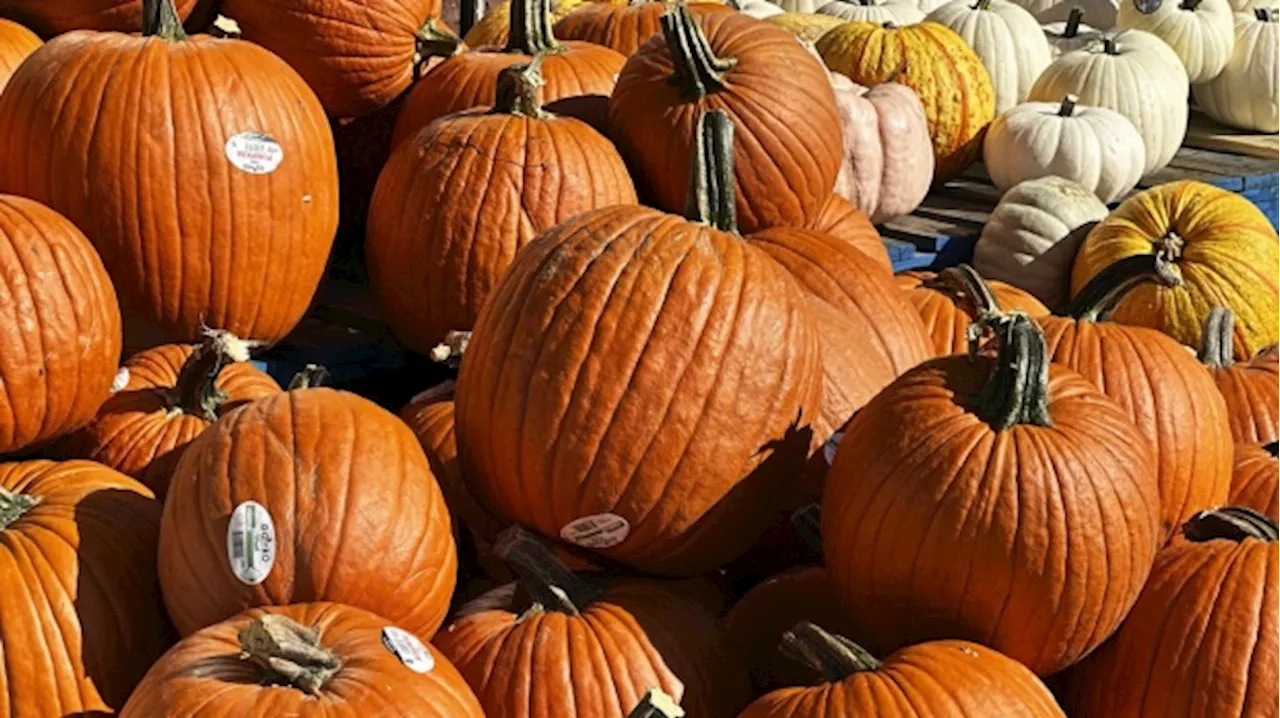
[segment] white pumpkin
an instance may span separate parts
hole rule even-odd
[[[1090,25],[1100,30],[1110,30],[1115,24],[1120,0],[1014,0],[1020,5],[1032,13],[1040,23],[1066,22],[1072,9],[1079,8],[1086,14]]]
[[[971,4],[970,0],[953,0],[929,14],[928,19],[946,26],[960,35],[977,54],[990,74],[996,97],[996,111],[1003,112],[1023,101],[1034,82],[1051,61],[1048,43],[1038,22],[1028,11],[1008,0],[979,0]]]
[[[1069,300],[1069,281],[1074,258],[1080,242],[1093,226],[1107,216],[1108,208],[1091,192],[1066,178],[1047,176],[1022,182],[1005,193],[989,217],[975,246],[973,266],[985,278],[1009,283],[1031,293],[1052,309],[1061,309]]]
[[[1277,58],[1280,47],[1280,26],[1277,22],[1277,13],[1268,9],[1258,8],[1250,13],[1235,14],[1235,43],[1232,55],[1225,69],[1214,80],[1191,87],[1197,105],[1210,117],[1223,124],[1258,132],[1274,133],[1280,130],[1280,77]]]
[[[1083,23],[1084,11],[1078,7],[1073,7],[1066,21],[1049,23],[1041,26],[1049,46],[1051,58],[1055,59],[1064,53],[1083,48],[1092,42],[1100,40],[1102,32],[1091,26]]]
[[[1052,175],[1069,179],[1095,194],[1105,203],[1116,202],[1136,186],[1145,169],[1145,152],[1142,139],[1134,125],[1122,115],[1110,109],[1077,105],[1075,96],[1069,95],[1059,103],[1027,102],[997,117],[989,127],[984,142],[984,162],[993,183],[1002,192],[1026,180]]]
[[[815,13],[820,6],[827,0],[780,0],[776,3],[784,12],[796,12]]]
[[[915,4],[917,8],[921,10],[926,16],[930,13],[948,2],[950,0],[918,0]]]
[[[1210,81],[1226,67],[1234,46],[1232,9],[1226,0],[1125,0],[1120,7],[1116,25],[1123,29],[1136,29],[1150,32],[1166,42],[1174,51],[1185,66],[1191,84]]]
[[[779,15],[785,12],[781,7],[768,0],[733,0],[732,3],[739,11],[749,16],[762,20],[769,17]]]
[[[902,26],[918,23],[925,19],[924,13],[908,0],[890,0],[879,4],[871,0],[858,0],[854,2],[846,2],[842,0],[832,0],[819,8],[817,13],[833,16],[848,21],[865,21],[880,24],[890,22]]]
[[[1143,31],[1128,30],[1108,33],[1101,40],[1078,50],[1065,53],[1049,65],[1029,93],[1029,100],[1057,103],[1067,95],[1077,95],[1080,104],[1112,109],[1130,120],[1143,140],[1146,161],[1144,175],[1166,166],[1177,152],[1186,134],[1189,90],[1185,69],[1172,50],[1158,38]]]

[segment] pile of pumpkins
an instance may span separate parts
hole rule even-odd
[[[424,718],[837,718],[845,715],[1259,717],[1276,711],[1280,582],[1280,239],[1260,210],[1239,195],[1189,180],[1132,192],[1140,177],[1166,164],[1185,133],[1188,93],[1213,118],[1256,131],[1276,131],[1276,15],[1265,7],[1232,16],[1224,0],[1087,2],[1082,9],[1042,0],[793,4],[518,1],[496,7],[461,40],[442,24],[436,0],[351,1],[0,0],[0,35],[0,575],[11,591],[0,604],[0,716],[407,715]],[[362,226],[371,289],[404,345],[458,366],[455,378],[416,395],[397,415],[304,369],[284,388],[249,360],[292,330],[314,298],[342,219]],[[968,265],[895,275],[874,224],[912,211],[929,191],[982,157],[1001,199]]]

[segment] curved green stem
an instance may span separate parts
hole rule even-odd
[[[142,33],[144,37],[156,36],[168,41],[182,41],[188,38],[183,28],[181,19],[172,0],[142,0],[143,14]]]
[[[1036,322],[1022,312],[1011,312],[1006,315],[995,315],[974,323],[979,327],[992,328],[997,338],[997,350],[994,369],[975,399],[974,412],[997,431],[1002,431],[1016,425],[1053,426],[1048,410],[1048,377],[1049,359],[1043,333]]]
[[[1220,368],[1231,366],[1234,362],[1234,314],[1230,309],[1220,306],[1214,306],[1206,317],[1202,330],[1201,345],[1197,354],[1200,361],[1209,367]]]
[[[584,608],[603,596],[604,592],[579,577],[567,568],[554,554],[541,538],[519,525],[513,525],[499,534],[494,543],[493,551],[496,556],[509,564],[519,577],[522,585],[536,604],[544,608],[576,616]]]
[[[1181,273],[1177,266],[1159,253],[1130,256],[1116,261],[1099,272],[1083,287],[1067,308],[1067,316],[1086,321],[1098,321],[1110,314],[1121,299],[1136,286],[1153,280],[1167,287],[1181,286],[1182,280]]]
[[[544,53],[561,51],[563,48],[553,35],[549,0],[511,0],[509,7],[510,17],[509,38],[504,50],[508,52],[517,52],[532,56]]]
[[[170,396],[170,405],[186,414],[199,417],[211,422],[218,420],[220,409],[228,396],[216,384],[223,369],[230,364],[241,361],[247,361],[250,357],[249,350],[254,343],[241,340],[231,333],[223,330],[205,329],[205,341],[196,348],[184,363]]]
[[[710,110],[700,115],[696,125],[685,213],[687,219],[708,224],[723,231],[737,233],[733,148],[734,127],[724,110]]]
[[[1280,531],[1275,520],[1250,508],[1242,507],[1225,507],[1211,510],[1200,511],[1185,523],[1182,528],[1183,535],[1190,541],[1203,542],[1218,539],[1224,539],[1238,542],[1250,538],[1271,542],[1280,540]]]
[[[790,630],[784,633],[779,648],[783,654],[821,673],[827,682],[838,682],[858,672],[875,671],[880,667],[880,662],[867,651],[848,639],[831,633],[808,621],[802,621]]]
[[[719,58],[715,56],[706,37],[684,3],[678,3],[669,7],[661,19],[662,30],[673,63],[673,76],[668,80],[678,88],[681,96],[701,98],[724,87],[724,73],[736,65],[736,58]]]

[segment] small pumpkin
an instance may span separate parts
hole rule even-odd
[[[1276,133],[1280,126],[1280,64],[1277,60],[1277,49],[1280,45],[1280,13],[1272,8],[1256,8],[1251,11],[1234,15],[1234,44],[1228,63],[1217,77],[1192,87],[1192,94],[1198,107],[1217,122],[1255,132]]]
[[[1010,284],[1028,292],[1049,308],[1058,309],[1065,306],[1069,297],[1071,267],[1079,244],[1094,225],[1108,214],[1107,207],[1092,193],[1071,180],[1050,174],[1020,182],[1004,193],[985,224],[974,248],[973,266],[982,276]],[[988,148],[994,135],[988,134]]]
[[[483,16],[465,33],[464,42],[470,47],[475,48],[506,45],[509,39],[511,11],[511,0],[503,0],[490,7],[486,7]],[[593,0],[549,0],[548,11],[553,24],[578,8]]]
[[[26,58],[42,45],[40,38],[21,24],[8,20],[0,19],[0,91],[4,88],[13,72]]]
[[[907,271],[894,276],[898,287],[905,292],[923,320],[936,356],[967,353],[970,346],[969,338],[970,326],[986,315],[1003,311],[1017,310],[1036,317],[1049,315],[1050,310],[1030,293],[1010,284],[998,281],[987,281],[970,266],[963,264],[936,273],[924,271]]]
[[[1145,151],[1142,136],[1126,117],[1108,108],[1080,106],[1075,95],[1067,95],[1058,103],[1032,102],[1021,104],[996,118],[989,129],[984,144],[984,162],[993,183],[1002,192],[1025,180],[1057,175],[1093,193],[1104,203],[1116,202],[1132,191],[1142,176],[1145,165]]]
[[[368,611],[335,603],[311,603],[251,610],[192,634],[173,647],[150,670],[121,713],[121,718],[183,718],[196,715],[232,715],[242,718],[320,718],[342,712],[357,715],[379,716],[390,712],[417,718],[485,718],[480,705],[458,672],[437,649]]]
[[[12,19],[42,36],[48,38],[75,30],[134,32],[142,25],[147,13],[142,0],[45,0],[0,0],[0,15]],[[199,0],[175,0],[175,9],[179,17],[184,19],[190,15]]]
[[[872,22],[877,24],[892,23],[899,25],[909,25],[923,21],[926,15],[914,4],[906,0],[885,0],[881,3],[870,0],[832,0],[818,8],[817,13],[835,17],[847,22],[854,21]]]
[[[979,641],[1021,662],[1042,677],[1057,672],[1091,652],[1118,627],[1140,592],[1163,534],[1153,451],[1125,412],[1074,371],[1049,363],[1043,337],[1033,319],[1017,312],[985,320],[996,332],[996,354],[943,357],[923,364],[896,380],[858,413],[846,429],[826,481],[822,504],[824,557],[836,591],[860,627],[858,636],[876,653],[944,636]]]
[[[753,19],[762,20],[779,15],[785,12],[781,7],[769,0],[730,0],[730,4],[742,14]]]
[[[845,24],[831,30],[817,41],[816,48],[829,68],[848,77],[860,85],[871,87],[890,80],[907,85],[919,95],[924,106],[935,157],[934,184],[941,184],[958,176],[979,156],[986,127],[995,116],[995,92],[988,73],[979,57],[957,33],[933,21],[898,27],[863,22]]]
[[[804,227],[809,230],[845,241],[870,258],[888,274],[892,274],[893,266],[883,239],[867,217],[853,204],[838,194],[832,194],[823,205],[817,216]]]
[[[604,2],[587,2],[558,20],[554,26],[555,36],[568,40],[575,40],[594,43],[614,50],[625,56],[633,55],[643,43],[651,37],[662,32],[660,18],[667,10],[668,4],[660,0],[637,0],[623,4]],[[718,2],[695,2],[687,5],[690,13],[695,15],[733,12],[733,8]]]
[[[821,671],[827,681],[820,686],[787,688],[767,694],[750,705],[739,718],[842,718],[855,715],[867,715],[921,718],[944,714],[952,718],[974,718],[1003,715],[1031,718],[1066,718],[1049,691],[1024,665],[985,646],[961,640],[939,640],[907,647],[890,655],[882,662],[850,639],[831,634],[809,621],[801,622],[784,635],[780,649],[791,658]]]
[[[815,42],[825,33],[836,26],[843,24],[844,20],[834,16],[821,14],[812,11],[789,11],[782,14],[769,17],[766,21],[788,31],[802,41]]]
[[[1186,69],[1190,83],[1197,84],[1209,81],[1217,77],[1227,65],[1234,47],[1232,9],[1227,0],[1183,0],[1140,5],[1131,1],[1120,3],[1116,27],[1123,29],[1136,29],[1150,32],[1168,44],[1179,58]]]
[[[1066,20],[1059,22],[1051,22],[1044,24],[1042,28],[1049,46],[1051,59],[1056,59],[1064,53],[1080,49],[1093,42],[1101,40],[1102,34],[1099,30],[1083,23],[1084,12],[1079,6],[1073,5]],[[1111,12],[1114,16],[1114,7]]]
[[[1253,444],[1236,444],[1231,487],[1228,504],[1251,508],[1275,521],[1280,514],[1280,462],[1277,458],[1278,443],[1274,441],[1264,446]]]
[[[971,5],[969,0],[954,0],[931,12],[928,18],[957,32],[977,53],[989,73],[996,94],[996,113],[1002,113],[1025,101],[1027,94],[1039,76],[1051,61],[1049,46],[1036,18],[1020,6],[1008,0],[979,0]]]
[[[1246,361],[1235,361],[1233,349],[1234,313],[1223,307],[1213,307],[1206,319],[1198,356],[1209,369],[1218,388],[1226,401],[1231,432],[1236,442],[1256,444],[1273,442],[1280,438],[1280,349],[1275,344],[1265,348]]]
[[[1091,230],[1079,248],[1072,271],[1072,293],[1076,296],[1097,273],[1117,260],[1135,254],[1159,254],[1178,265],[1184,281],[1177,286],[1143,285],[1128,293],[1115,308],[1114,317],[1118,322],[1159,329],[1185,345],[1200,346],[1204,321],[1213,305],[1221,305],[1233,311],[1235,317],[1233,351],[1235,358],[1246,359],[1280,339],[1276,318],[1280,311],[1280,247],[1275,230],[1259,208],[1241,195],[1197,181],[1184,180],[1156,186],[1127,199],[1109,216]]]

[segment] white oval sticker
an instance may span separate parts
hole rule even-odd
[[[241,132],[228,139],[225,146],[225,153],[230,162],[239,169],[250,174],[260,175],[272,173],[283,161],[283,149],[273,138],[266,134],[258,132]]]
[[[231,570],[238,580],[247,585],[258,585],[266,579],[274,564],[276,552],[274,523],[267,509],[255,501],[245,501],[237,506],[231,515],[227,533],[227,553]]]
[[[401,661],[405,666],[418,673],[428,673],[434,666],[434,658],[421,641],[414,635],[404,630],[394,626],[387,626],[382,631],[382,641],[385,647]]]
[[[564,526],[560,532],[561,538],[567,542],[582,547],[596,549],[610,548],[623,542],[629,534],[630,528],[629,522],[621,516],[611,513],[601,513],[578,518]]]
[[[117,393],[125,389],[129,382],[130,378],[130,370],[126,367],[120,367],[113,379],[110,389],[111,394]]]
[[[823,454],[828,466],[832,465],[839,445],[844,435],[844,431],[837,431],[823,444]]]

